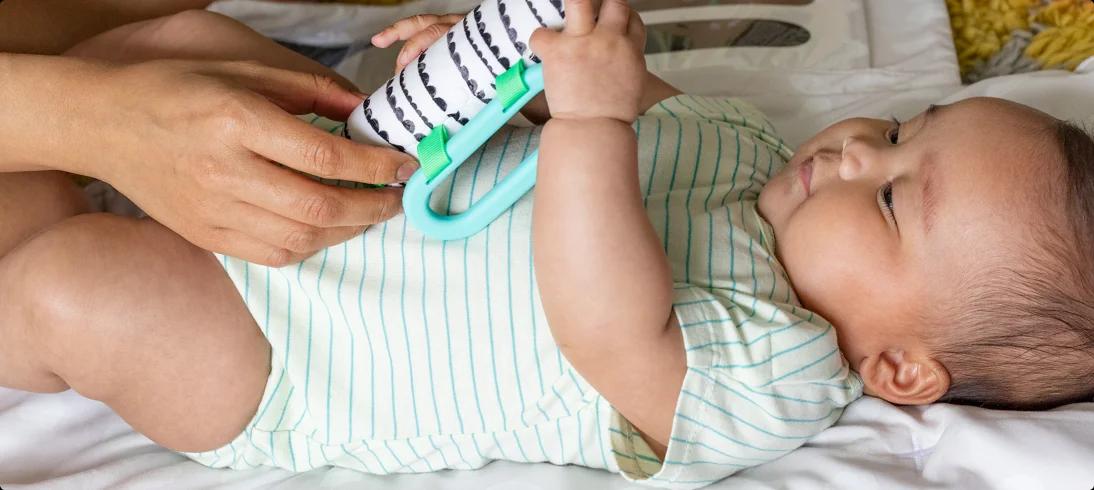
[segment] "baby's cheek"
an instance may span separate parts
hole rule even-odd
[[[850,240],[847,232],[843,228],[838,217],[819,212],[807,203],[790,218],[782,236],[777,236],[781,259],[791,279],[793,287],[807,307],[834,301],[834,297],[848,291],[859,275],[861,263],[859,259],[864,253],[860,244]]]

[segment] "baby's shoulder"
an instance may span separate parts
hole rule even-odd
[[[756,132],[778,140],[778,135],[773,125],[766,115],[752,104],[739,98],[722,96],[705,96],[686,94],[680,94],[661,100],[649,108],[641,117],[646,119],[665,118],[683,120],[694,120],[735,127],[739,130]]]
[[[678,95],[657,102],[636,121],[634,126],[638,136],[640,173],[647,195],[678,192],[686,193],[696,188],[705,187],[717,202],[723,204],[756,199],[762,186],[789,161],[792,151],[777,134],[771,122],[751,104],[737,98],[687,95]]]

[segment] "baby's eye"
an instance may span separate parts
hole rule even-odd
[[[899,142],[899,134],[902,123],[894,117],[892,119],[893,123],[893,127],[886,131],[886,137],[889,142],[894,145]]]
[[[887,220],[889,220],[894,224],[896,223],[894,211],[893,194],[893,186],[891,182],[888,182],[878,190],[878,204]]]

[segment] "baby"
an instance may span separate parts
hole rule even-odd
[[[997,99],[973,99],[929,109],[906,122],[851,118],[829,127],[791,153],[758,111],[735,99],[686,96],[646,72],[642,57],[643,25],[622,0],[606,0],[598,16],[588,1],[567,1],[564,32],[538,31],[531,44],[544,63],[548,112],[528,115],[548,121],[542,128],[504,129],[435,195],[435,207],[453,213],[464,210],[535,148],[541,149],[536,189],[479,235],[451,243],[427,239],[398,217],[292,267],[270,268],[200,251],[157,223],[103,215],[82,215],[51,225],[0,259],[0,358],[8,359],[0,384],[35,391],[75,390],[107,403],[140,432],[211,467],[248,468],[267,465],[298,471],[334,465],[377,474],[477,468],[497,459],[600,467],[655,486],[699,487],[790,452],[838,420],[843,408],[864,393],[899,404],[927,404],[942,400],[1005,408],[1042,409],[1094,397],[1094,141],[1081,130],[1029,108]],[[380,44],[415,35],[402,23],[379,36]]]

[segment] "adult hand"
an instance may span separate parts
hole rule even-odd
[[[75,141],[66,141],[68,168],[109,182],[154,218],[200,247],[275,267],[302,260],[321,248],[345,241],[369,225],[386,220],[400,211],[401,188],[353,189],[324,185],[298,172],[326,178],[377,184],[405,181],[419,165],[412,158],[397,151],[361,145],[311,126],[290,114],[314,113],[342,121],[363,99],[322,76],[282,70],[246,62],[155,61],[107,68],[85,88],[97,94],[72,114],[72,126],[64,133],[75,136]],[[106,162],[96,161],[96,155],[111,159]]]

